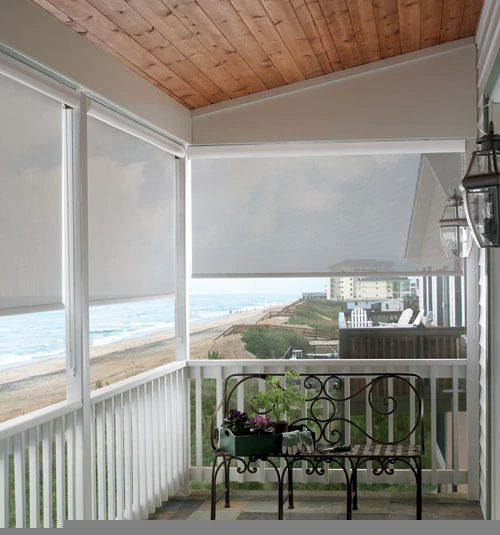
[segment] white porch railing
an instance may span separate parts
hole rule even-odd
[[[237,373],[282,373],[291,367],[301,373],[415,373],[423,377],[427,394],[424,398],[424,413],[431,416],[427,420],[426,449],[430,454],[430,462],[424,463],[423,483],[460,485],[467,483],[468,469],[460,467],[460,459],[467,459],[467,451],[461,451],[467,444],[467,429],[459,429],[459,395],[463,394],[463,406],[465,402],[465,392],[459,381],[465,382],[467,375],[467,363],[466,359],[351,360],[288,360],[284,361],[260,360],[237,360],[189,361],[189,376],[194,382],[194,412],[195,446],[194,463],[190,471],[191,481],[210,481],[211,469],[203,459],[203,444],[208,441],[202,436],[209,431],[202,428],[202,404],[204,386],[214,389],[202,381],[206,379],[215,380],[216,399],[221,400],[224,379],[229,375]],[[409,470],[398,469],[393,476],[384,475],[375,477],[369,469],[357,472],[359,482],[414,483],[413,476]],[[341,469],[330,468],[327,475],[307,475],[304,467],[295,469],[294,480],[300,482],[342,483],[344,479]],[[240,474],[233,467],[232,480],[240,482],[272,482],[276,476],[274,470],[261,462],[257,472]],[[448,398],[451,417],[451,429],[440,429],[437,417],[440,395]],[[447,434],[451,444],[451,453],[445,461],[438,445],[438,434]],[[239,387],[237,393],[237,409],[245,410],[245,387]],[[414,405],[408,413],[409,428],[415,422]],[[367,426],[374,412],[366,399]],[[393,415],[388,419],[389,433],[394,431]],[[442,379],[449,379],[447,388],[440,388]],[[217,424],[221,424],[222,412],[219,410]],[[350,405],[346,404],[346,410],[350,412]]]
[[[92,455],[92,467],[87,467],[84,476],[92,478],[92,515],[94,519],[143,519],[170,496],[188,492],[188,468],[189,464],[187,371],[185,363],[173,363],[91,392],[92,428],[83,432],[91,433]],[[80,404],[63,402],[0,424],[0,527],[47,527],[62,526],[64,521],[75,519],[76,501],[83,487],[82,482],[76,480],[76,459],[79,454],[77,431],[82,421]]]
[[[428,386],[429,398],[425,400],[425,410],[430,416],[430,440],[426,445],[431,453],[430,464],[424,471],[424,482],[459,484],[467,483],[468,470],[460,467],[460,436],[467,431],[459,428],[459,409],[460,381],[465,382],[467,373],[466,360],[434,360],[353,360],[271,361],[267,360],[223,361],[219,360],[180,362],[167,365],[92,392],[92,427],[83,431],[91,434],[92,464],[82,475],[92,480],[92,517],[98,519],[134,519],[145,518],[170,496],[184,494],[189,491],[189,481],[209,481],[210,469],[203,460],[203,448],[208,459],[208,428],[203,422],[204,395],[208,386],[212,397],[210,404],[213,408],[221,398],[224,377],[233,373],[280,373],[291,367],[305,374],[312,371],[325,373],[358,372],[414,372],[425,378]],[[82,409],[81,404],[64,402],[23,416],[0,425],[0,527],[11,525],[19,527],[60,526],[67,519],[75,519],[83,485],[77,470],[77,459],[81,453]],[[452,450],[444,465],[437,443],[439,430],[437,418],[441,379],[451,379],[451,389],[446,394],[450,400]],[[271,473],[262,462],[256,474],[234,474],[234,481],[274,481]],[[335,469],[329,470],[327,476],[309,476],[298,467],[296,481],[336,482],[341,480]],[[411,482],[410,474],[400,469],[391,479],[395,482]],[[384,481],[368,472],[359,473],[359,482]],[[245,394],[242,388],[237,397],[238,407],[244,407]],[[193,429],[193,462],[191,462],[191,429]],[[410,412],[410,420],[416,416]]]

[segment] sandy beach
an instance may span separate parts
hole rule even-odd
[[[101,385],[111,384],[137,374],[162,365],[175,359],[175,339],[173,330],[165,330],[143,337],[130,339],[94,347],[90,351],[90,364],[91,388]],[[64,400],[66,395],[65,364],[62,358],[58,358],[11,368],[0,372],[0,422],[60,401]],[[217,351],[222,358],[232,359],[255,358],[244,349],[239,335],[226,336],[214,342],[215,338],[234,323],[256,323],[268,310],[280,310],[283,306],[234,313],[223,317],[204,322],[193,323],[191,330],[191,359],[207,359],[209,351]]]

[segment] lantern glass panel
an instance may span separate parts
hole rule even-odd
[[[495,185],[490,187],[478,188],[467,190],[466,194],[466,198],[468,217],[477,242],[480,247],[496,246],[500,245],[498,194]]]

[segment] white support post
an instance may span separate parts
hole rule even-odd
[[[88,98],[81,93],[80,104],[77,108],[67,108],[64,113],[63,127],[64,153],[64,209],[65,219],[63,227],[66,231],[64,255],[64,300],[66,312],[67,376],[67,401],[81,401],[83,408],[75,413],[75,519],[92,519],[92,483],[90,467],[91,463],[91,415],[89,365],[89,329],[88,242],[87,156],[87,118]]]
[[[479,411],[479,375],[478,328],[479,320],[478,299],[479,271],[478,249],[474,246],[467,261],[466,278],[465,282],[466,286],[467,304],[466,324],[467,330],[467,373],[466,392],[468,439],[468,499],[478,501],[480,493],[479,472],[479,438],[480,434],[479,423],[480,418]]]
[[[176,190],[176,328],[176,360],[189,360],[189,283],[191,275],[191,162],[185,158],[176,158],[175,162]]]
[[[430,309],[433,313],[433,326],[438,326],[438,307],[441,308],[442,304],[438,303],[437,280],[437,276],[433,276],[430,278],[432,282],[431,295],[431,304]]]

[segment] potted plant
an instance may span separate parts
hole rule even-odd
[[[246,413],[234,409],[229,412],[228,416],[224,419],[220,434],[220,449],[235,456],[244,456],[265,455],[270,453],[279,452],[281,448],[281,435],[275,434],[275,422],[266,416],[258,415],[250,419]]]
[[[275,376],[270,376],[266,378],[268,388],[264,391],[255,394],[251,399],[252,406],[256,408],[262,409],[264,413],[272,416],[276,421],[275,429],[276,433],[282,433],[288,431],[288,422],[281,420],[283,414],[288,413],[293,406],[298,406],[304,403],[305,398],[301,393],[299,389],[300,383],[300,377],[299,373],[293,370],[289,370],[284,374],[285,380],[285,385],[281,386],[279,377]]]

